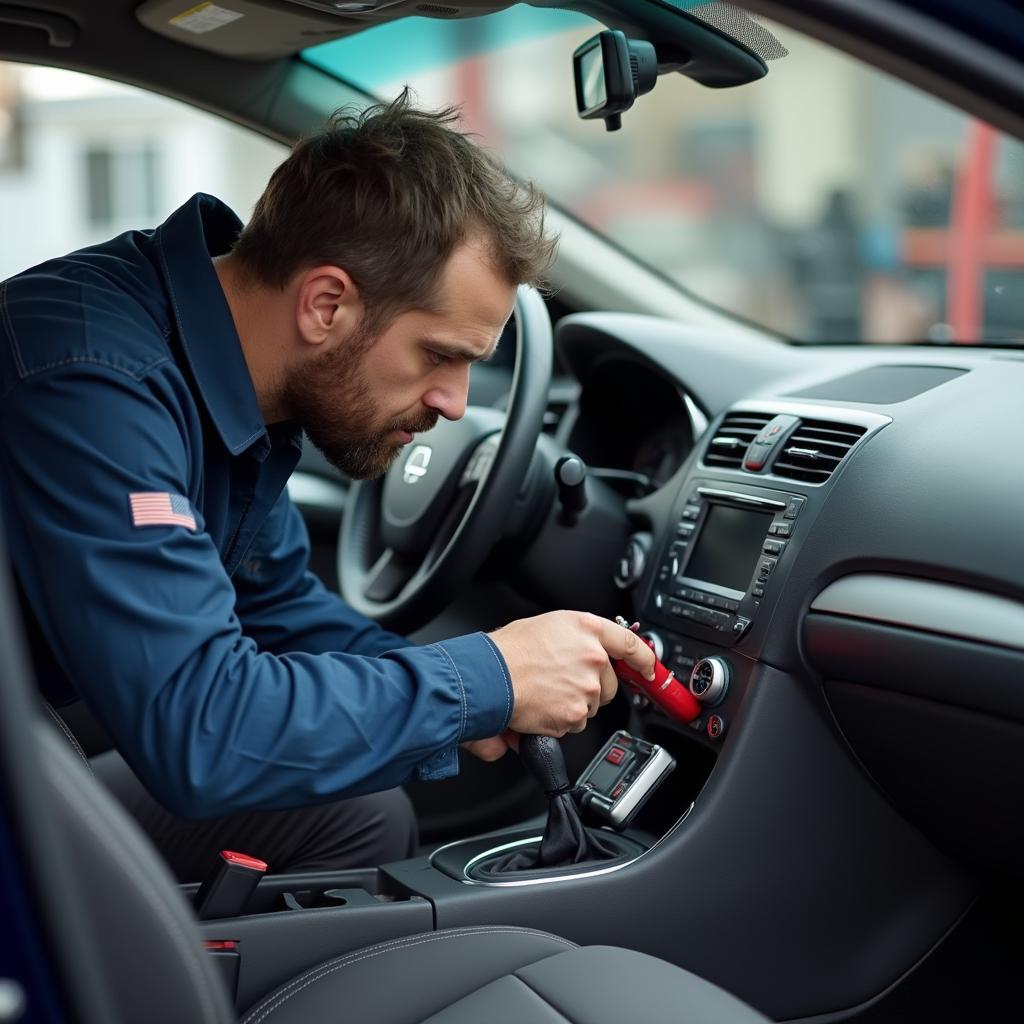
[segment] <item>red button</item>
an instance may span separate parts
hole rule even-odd
[[[611,794],[612,800],[618,799],[624,791],[627,785],[623,782],[621,782],[616,785]]]
[[[622,748],[615,746],[613,746],[607,755],[606,760],[614,765],[620,765],[626,755],[626,751]]]

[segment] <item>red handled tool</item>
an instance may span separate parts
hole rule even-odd
[[[648,680],[622,660],[610,659],[613,670],[620,679],[644,695],[672,718],[685,724],[694,720],[702,713],[702,706],[690,691],[685,681],[678,679],[656,656],[654,680]],[[620,625],[636,633],[639,629],[639,623],[629,624],[619,615],[615,621]],[[642,641],[653,650],[653,643],[641,636]]]

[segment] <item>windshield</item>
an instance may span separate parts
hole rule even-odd
[[[462,104],[465,124],[493,148],[515,174],[540,184],[552,201],[701,300],[802,343],[1024,343],[1024,146],[965,114],[868,66],[783,26],[765,23],[790,53],[770,64],[767,78],[740,88],[710,90],[678,74],[667,75],[625,115],[618,133],[576,117],[571,70],[572,49],[604,27],[577,13],[521,7],[470,20],[406,19],[305,50],[305,59],[367,91],[386,98],[408,83],[425,105]]]

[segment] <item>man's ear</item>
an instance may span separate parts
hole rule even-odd
[[[355,283],[344,269],[331,265],[324,265],[301,272],[296,295],[296,323],[300,337],[309,344],[318,345],[346,337],[357,328],[363,314],[363,306]]]

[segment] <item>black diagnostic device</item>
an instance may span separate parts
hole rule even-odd
[[[576,800],[584,812],[602,823],[621,830],[627,826],[654,791],[676,766],[674,758],[660,746],[640,739],[623,730],[618,730],[607,742],[580,776],[574,789]]]

